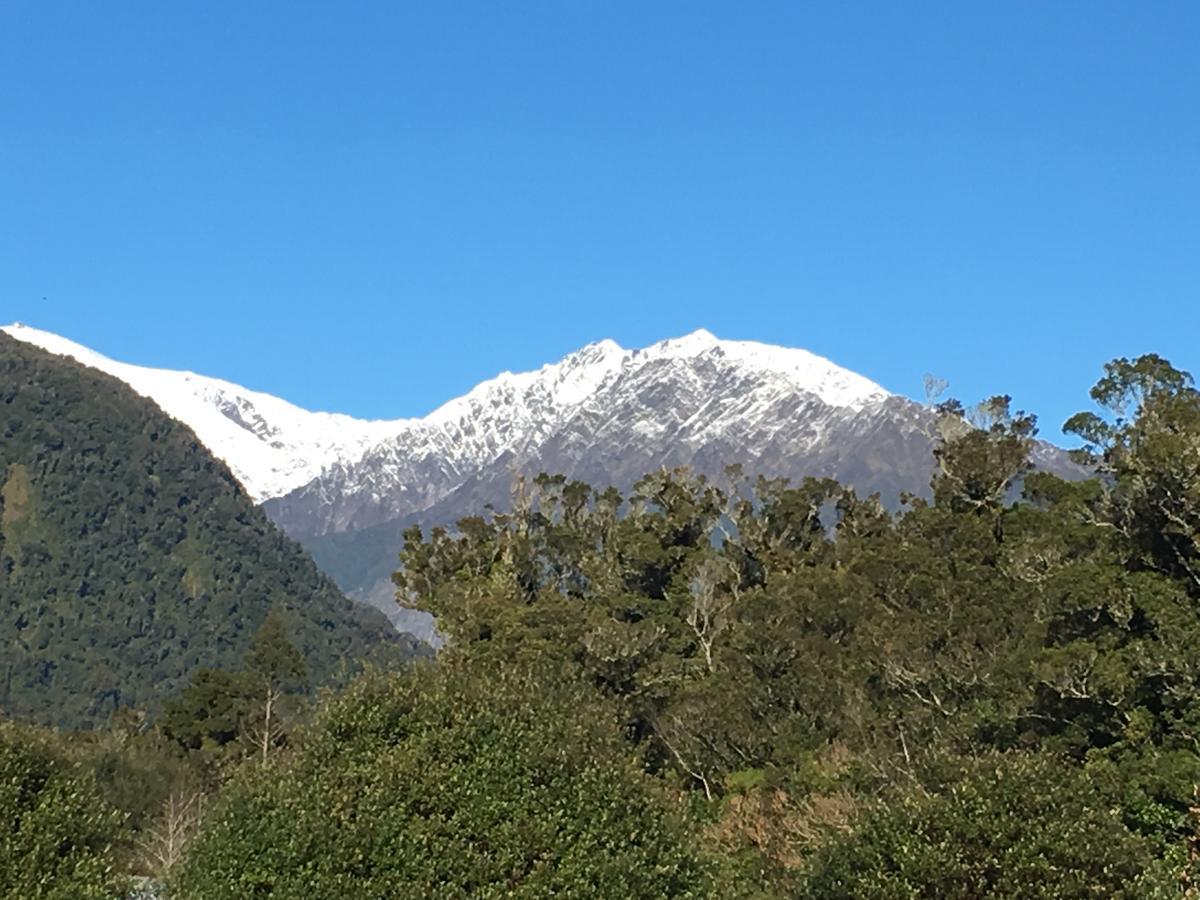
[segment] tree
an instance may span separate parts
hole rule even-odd
[[[1105,414],[1082,412],[1067,420],[1063,430],[1079,436],[1086,443],[1080,455],[1110,478],[1106,521],[1124,537],[1137,563],[1186,581],[1193,595],[1200,596],[1200,396],[1190,374],[1176,369],[1161,357],[1151,354],[1132,360],[1121,358],[1106,364],[1105,375],[1090,392]]]
[[[136,842],[141,862],[159,879],[168,877],[173,869],[180,861],[188,844],[194,836],[202,820],[205,795],[200,789],[181,787],[170,792],[162,804],[158,816],[143,829]]]
[[[164,733],[186,750],[215,754],[239,738],[252,696],[246,678],[240,673],[201,668],[194,673],[191,680],[179,695],[166,701],[160,721],[160,725]]]
[[[285,700],[306,688],[307,668],[302,654],[289,640],[285,621],[278,611],[272,610],[253,635],[239,672],[200,668],[182,693],[165,704],[161,725],[164,733],[186,750],[198,752],[207,764],[219,767],[226,762],[242,758],[250,750],[264,766],[287,737]]]
[[[244,659],[245,671],[257,696],[257,709],[251,730],[262,766],[268,763],[272,750],[284,740],[285,732],[280,719],[279,705],[287,691],[301,689],[308,674],[303,656],[288,638],[286,625],[278,612],[272,608],[261,627],[252,636],[250,647]]]
[[[938,406],[938,441],[933,452],[938,467],[933,480],[934,499],[939,505],[950,504],[959,509],[996,513],[1005,505],[1010,490],[1016,481],[1031,470],[1030,453],[1036,431],[1036,416],[1011,409],[1011,398],[1004,394],[987,399],[971,410],[965,410],[958,401],[948,401]]]

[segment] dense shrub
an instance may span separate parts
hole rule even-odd
[[[826,900],[898,900],[933,897],[951,900],[986,897],[1001,900],[1136,898],[1168,897],[1176,894],[1175,880],[1167,867],[1156,859],[1147,840],[1130,832],[1078,768],[1037,756],[995,756],[973,763],[971,771],[930,797],[910,794],[880,803],[877,810],[855,831],[830,843],[810,861],[801,896]]]
[[[113,870],[113,848],[120,836],[121,816],[105,802],[92,778],[61,755],[50,735],[0,722],[0,897],[9,900],[111,900],[121,895],[120,883]]]
[[[182,900],[217,900],[257,896],[324,898],[495,897],[708,897],[711,877],[667,797],[631,764],[608,709],[579,693],[509,673],[490,676],[453,670],[366,679],[328,707],[294,769],[245,777],[227,790],[178,873],[174,896]]]

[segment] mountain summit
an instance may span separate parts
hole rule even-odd
[[[704,330],[633,351],[608,340],[592,344],[536,371],[498,375],[420,419],[392,423],[393,433],[361,454],[331,463],[313,482],[267,504],[268,511],[289,532],[302,539],[329,533],[354,531],[431,508],[466,485],[473,485],[477,500],[503,503],[514,472],[552,471],[601,483],[625,483],[658,466],[694,465],[703,470],[740,460],[775,472],[782,458],[816,451],[868,409],[885,403],[891,396],[877,384],[806,351],[741,341],[721,341]],[[846,476],[853,473],[826,460],[821,473]],[[495,484],[480,494],[482,481]]]

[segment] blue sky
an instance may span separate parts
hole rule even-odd
[[[0,29],[0,317],[56,331],[120,359],[216,374],[309,406],[372,416],[417,415],[501,370],[532,368],[603,336],[633,347],[705,327],[718,335],[807,347],[901,392],[919,395],[924,371],[941,374],[965,400],[1004,390],[1041,415],[1046,437],[1080,407],[1106,358],[1154,350],[1200,372],[1200,4],[1189,2],[706,3],[702,2],[198,3],[2,0]]]

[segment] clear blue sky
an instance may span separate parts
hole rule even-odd
[[[904,393],[919,394],[924,371],[941,374],[965,400],[1003,390],[1042,415],[1045,436],[1081,407],[1104,359],[1154,350],[1200,373],[1200,2],[633,2],[321,3],[2,0],[0,13],[0,316],[62,333],[120,359],[217,374],[310,406],[375,416],[417,415],[500,370],[531,368],[603,336],[633,347],[704,326],[720,336],[804,346]]]

